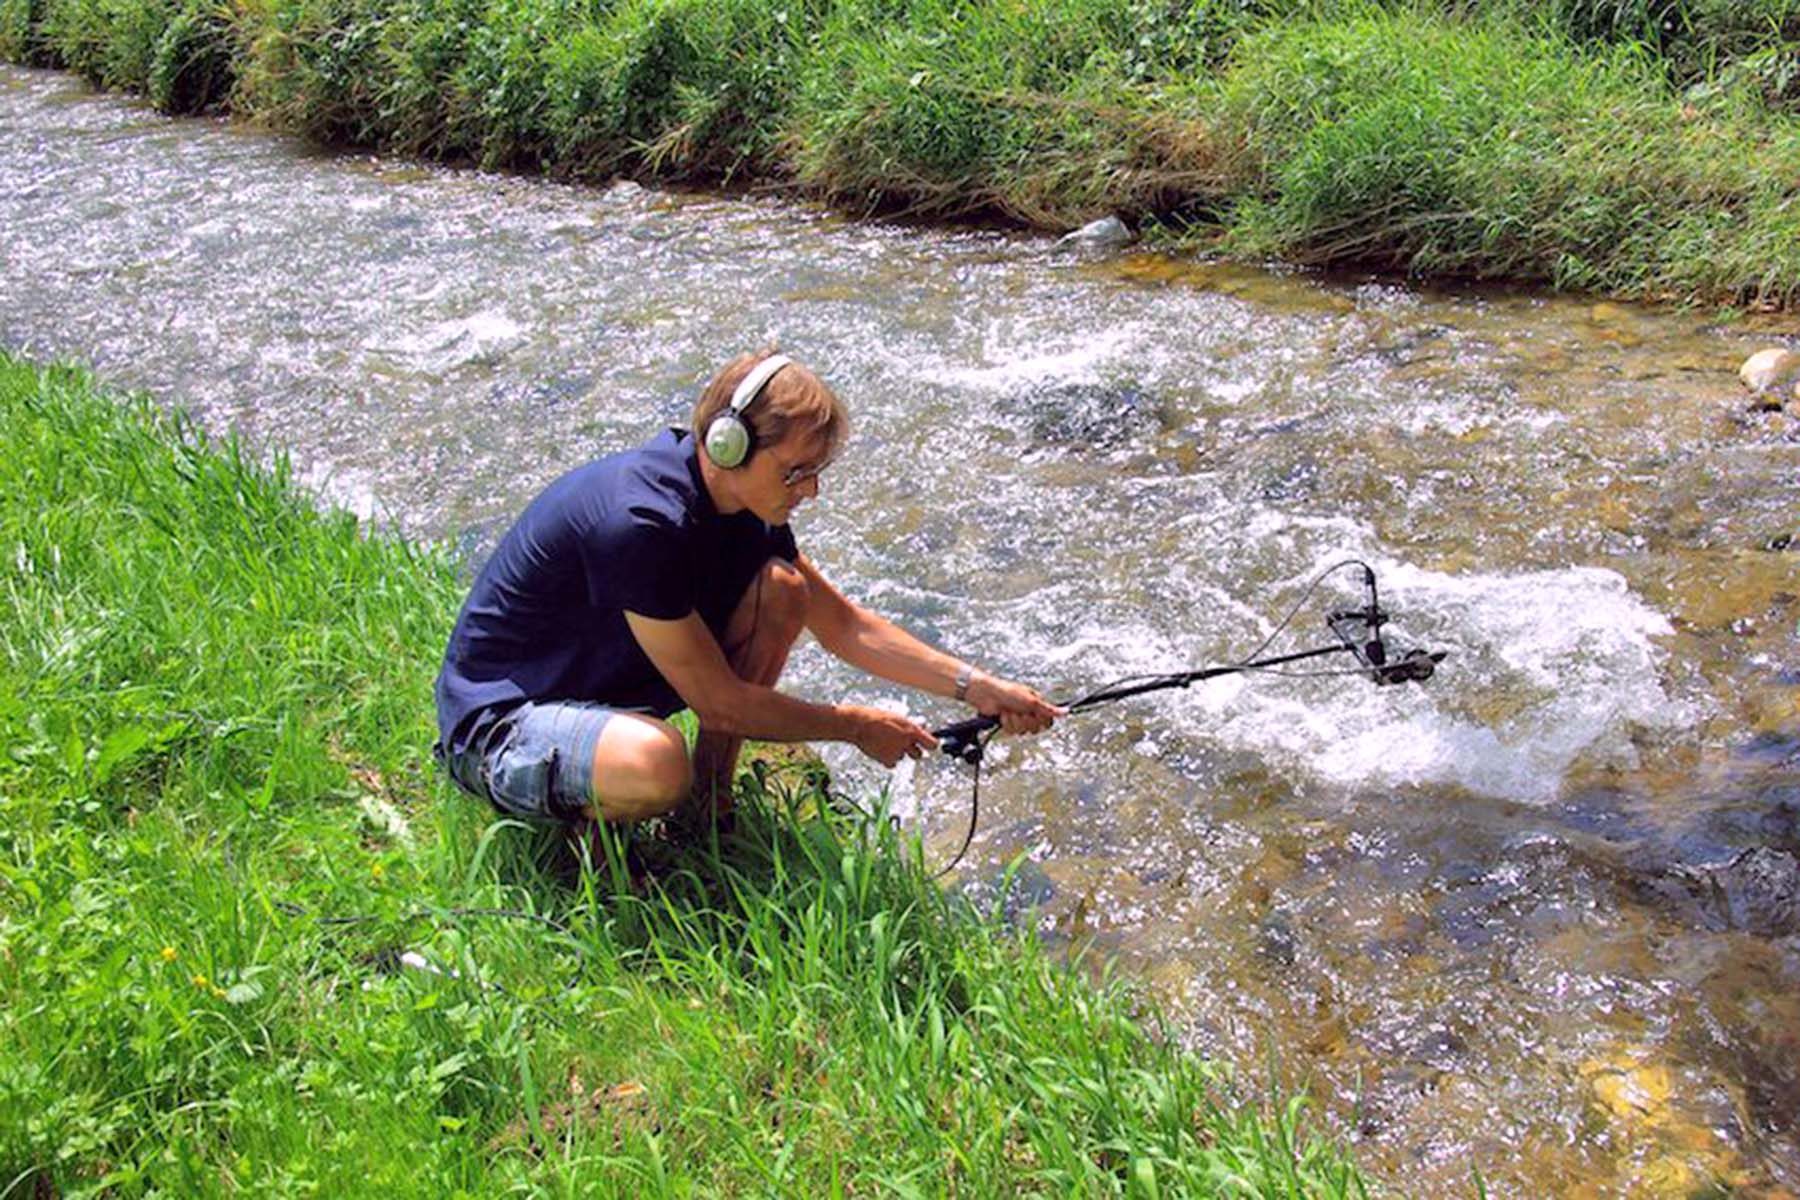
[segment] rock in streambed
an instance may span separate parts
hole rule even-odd
[[[1059,238],[1053,245],[1054,250],[1065,250],[1074,248],[1103,249],[1117,248],[1131,243],[1135,237],[1124,221],[1116,215],[1111,215],[1087,224]]]
[[[1800,353],[1782,348],[1766,348],[1750,356],[1739,369],[1740,379],[1755,399],[1757,407],[1766,410],[1778,410],[1791,401],[1800,401]]]

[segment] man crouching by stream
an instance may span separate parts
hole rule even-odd
[[[1046,729],[1060,712],[1029,687],[999,679],[929,646],[842,595],[798,549],[788,521],[795,508],[818,495],[821,477],[849,431],[843,403],[811,371],[779,354],[744,355],[724,367],[698,400],[689,430],[670,428],[637,449],[599,459],[561,476],[533,500],[484,565],[458,617],[436,685],[440,755],[455,781],[505,814],[534,819],[627,822],[674,813],[692,823],[727,817],[736,760],[744,737],[777,742],[844,741],[888,767],[937,745],[929,731],[903,716],[863,705],[810,703],[774,689],[796,638],[806,628],[828,652],[873,676],[965,702],[1016,734]],[[683,737],[665,718],[685,706],[698,716],[699,734],[691,760]]]

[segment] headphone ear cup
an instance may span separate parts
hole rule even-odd
[[[720,468],[733,469],[742,466],[755,448],[755,439],[743,415],[775,374],[793,361],[781,354],[772,354],[752,368],[734,390],[729,406],[720,412],[707,426],[702,443],[708,456]]]
[[[713,419],[707,427],[704,444],[708,457],[718,466],[725,469],[733,469],[742,465],[749,456],[752,440],[748,427],[737,414],[728,410]]]

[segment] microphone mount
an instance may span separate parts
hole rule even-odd
[[[1365,588],[1365,603],[1361,608],[1335,611],[1328,615],[1327,622],[1329,627],[1377,685],[1386,686],[1407,682],[1422,682],[1431,678],[1437,665],[1448,655],[1446,651],[1406,650],[1391,661],[1380,631],[1390,618],[1380,605],[1376,577],[1367,564],[1359,564],[1362,570]]]

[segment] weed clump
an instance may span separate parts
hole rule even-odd
[[[796,74],[807,48],[804,4],[789,11],[759,0],[629,0],[613,10],[605,22],[560,39],[551,52],[547,82],[556,161],[566,173],[591,178],[623,170],[673,177],[729,180],[744,172],[763,178],[782,173],[781,143]]]
[[[1176,207],[1188,196],[1216,186],[1218,152],[1207,126],[1182,90],[1145,82],[1147,72],[1166,73],[1188,58],[1184,53],[1153,65],[1130,22],[1138,5],[1108,0],[1076,7],[1034,0],[1020,5],[975,7],[925,2],[908,6],[903,20],[891,22],[852,6],[836,14],[821,36],[835,50],[814,60],[802,81],[794,127],[796,176],[809,189],[843,203],[939,216],[997,213],[1035,226],[1066,227],[1116,209],[1140,218]]]
[[[44,19],[46,0],[0,0],[0,59],[25,65],[45,67],[59,65],[59,58],[50,42]]]
[[[1625,44],[1644,46],[1679,87],[1712,78],[1744,62],[1775,52],[1800,50],[1800,0],[1551,0],[1538,14],[1580,41],[1612,45]]]
[[[1793,138],[1764,140],[1771,127],[1740,112],[1722,122],[1669,103],[1655,64],[1635,45],[1591,55],[1553,31],[1525,35],[1506,21],[1451,22],[1379,11],[1356,19],[1282,27],[1244,41],[1221,88],[1221,113],[1258,157],[1256,182],[1234,207],[1229,231],[1239,251],[1315,263],[1362,262],[1415,273],[1547,281],[1559,286],[1668,297],[1710,294],[1750,303],[1790,304],[1800,277],[1792,236],[1800,229],[1782,208],[1800,169]],[[1744,121],[1740,137],[1720,137],[1734,119]]]

